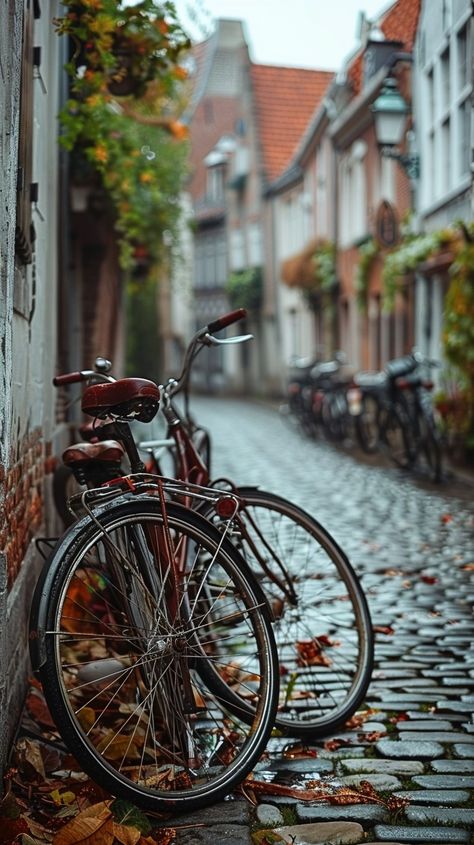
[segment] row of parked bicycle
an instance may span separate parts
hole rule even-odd
[[[418,468],[436,482],[442,481],[442,437],[436,421],[432,400],[433,382],[428,373],[439,364],[414,350],[409,354],[389,361],[382,372],[354,372],[346,363],[344,353],[337,353],[332,361],[299,359],[291,363],[287,387],[287,402],[281,410],[299,422],[305,433],[312,437],[322,434],[329,440],[335,442],[355,441],[366,453],[385,451],[397,466],[405,468]]]

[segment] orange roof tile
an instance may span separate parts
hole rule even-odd
[[[285,170],[312,116],[320,102],[333,76],[333,72],[278,66],[259,65],[253,64],[251,70],[255,99],[255,110],[262,152],[265,175],[268,181],[273,181]]]
[[[407,52],[412,51],[417,29],[421,0],[397,0],[378,21],[381,29],[387,40],[400,41]],[[359,93],[362,87],[363,73],[363,55],[364,49],[361,49],[350,63],[347,72],[348,78],[351,83],[354,94]]]

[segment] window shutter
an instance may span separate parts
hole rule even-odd
[[[32,228],[30,187],[32,179],[33,110],[33,23],[34,17],[32,0],[25,0],[24,11],[21,77],[20,94],[20,116],[17,191],[17,200],[15,246],[17,260],[25,265],[32,262]]]

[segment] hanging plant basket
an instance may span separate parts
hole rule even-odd
[[[116,33],[113,40],[112,53],[116,61],[115,67],[109,78],[108,89],[112,95],[118,97],[131,95],[138,97],[143,94],[148,83],[155,75],[148,57],[141,54],[141,45],[136,40],[121,33]]]

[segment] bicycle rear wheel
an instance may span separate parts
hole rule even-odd
[[[253,488],[239,488],[235,491],[244,503],[240,515],[244,526],[242,531],[237,521],[233,530],[233,542],[255,573],[271,604],[275,615],[274,630],[280,662],[281,688],[276,724],[284,733],[305,738],[325,736],[341,725],[353,714],[364,698],[371,676],[373,664],[373,632],[367,603],[360,583],[347,558],[329,533],[304,510],[276,495]]]
[[[440,437],[431,411],[426,411],[421,407],[417,413],[417,422],[419,438],[419,444],[417,454],[417,462],[428,474],[431,480],[437,482],[441,481],[442,475],[442,451]]]
[[[221,799],[250,772],[261,754],[273,726],[278,694],[278,669],[273,635],[260,590],[233,546],[196,513],[170,503],[167,518],[175,554],[185,563],[186,573],[176,591],[169,562],[159,553],[164,521],[156,499],[135,499],[102,510],[96,522],[87,518],[61,542],[49,563],[53,577],[49,596],[43,579],[38,591],[45,601],[44,660],[39,672],[47,702],[64,741],[86,772],[112,793],[147,809],[181,811],[200,807]],[[251,701],[251,709],[228,708],[227,690],[232,688],[237,700]],[[40,631],[41,598],[36,597],[33,630]],[[208,642],[219,644],[218,658],[209,652]]]

